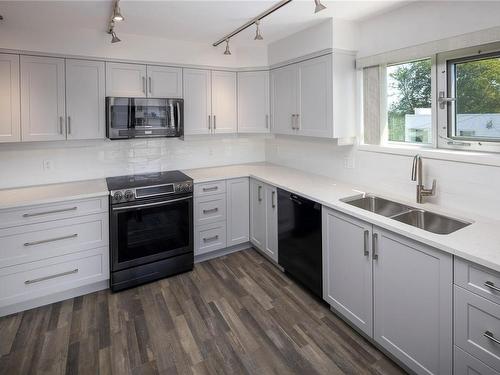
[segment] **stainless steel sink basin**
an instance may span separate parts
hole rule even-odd
[[[379,197],[372,195],[366,195],[346,198],[341,200],[342,201],[349,204],[368,211],[382,215],[386,217],[391,217],[400,213],[408,211],[412,208],[402,204]]]
[[[341,199],[341,201],[353,206],[375,213],[424,230],[436,234],[450,234],[471,224],[472,223],[462,220],[456,219],[428,211],[419,209],[396,202],[370,194],[364,194]]]
[[[470,222],[466,222],[428,211],[417,209],[412,210],[392,217],[392,219],[436,234],[449,234],[454,232],[471,224]]]

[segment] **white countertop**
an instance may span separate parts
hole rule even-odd
[[[382,192],[369,188],[340,183],[333,179],[293,169],[265,163],[260,163],[185,170],[183,172],[192,177],[195,183],[242,177],[250,177],[254,178],[313,200],[323,205],[367,221],[373,224],[436,248],[500,272],[500,221],[481,217],[471,214],[456,211],[444,210],[433,203],[417,204],[406,200],[387,192]],[[449,235],[441,235],[428,232],[341,202],[340,199],[355,195],[363,192],[373,193],[414,207],[418,207],[474,223]]]
[[[109,195],[109,193],[105,179],[97,179],[95,180],[90,180],[34,186],[0,190],[0,209],[3,209],[41,204],[53,203],[70,200],[96,197]]]

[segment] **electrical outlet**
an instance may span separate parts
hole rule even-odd
[[[344,158],[344,168],[347,169],[354,169],[355,167],[355,161],[354,157],[348,157],[348,156]]]
[[[43,163],[43,170],[45,171],[49,171],[53,169],[53,161],[51,160],[44,160]]]

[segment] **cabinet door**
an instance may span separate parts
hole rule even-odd
[[[265,249],[266,239],[266,217],[265,194],[264,187],[265,189],[265,184],[256,180],[252,179],[250,181],[250,240],[254,246],[263,251]]]
[[[28,56],[21,56],[21,119],[22,137],[23,141],[39,141],[62,140],[66,139],[65,118],[65,61],[61,58],[55,58]]]
[[[106,62],[106,96],[117,97],[146,97],[146,65],[136,64],[114,63],[110,63]]]
[[[20,105],[19,74],[19,56],[10,54],[0,54],[0,142],[16,142],[21,140],[20,135]]]
[[[324,298],[327,302],[367,335],[371,337],[373,333],[372,310],[372,268],[371,243],[372,225],[329,209],[323,209],[323,223],[322,227],[323,239],[323,286]]]
[[[333,137],[332,107],[333,103],[332,96],[332,55],[327,55],[305,61],[298,64],[299,87],[298,134],[306,136],[321,137]]]
[[[212,71],[212,107],[213,127],[214,133],[235,133],[237,130],[237,87],[236,72]]]
[[[204,134],[211,134],[211,75],[209,70],[193,69],[183,69],[184,104],[184,131],[185,135]]]
[[[232,179],[227,181],[227,233],[227,247],[243,243],[249,241],[249,199],[249,178],[239,178],[237,179]]]
[[[270,118],[269,83],[269,71],[261,71],[259,72],[238,72],[238,133],[270,133],[270,128],[269,124]]]
[[[67,139],[91,139],[104,138],[105,134],[105,63],[98,61],[78,60],[68,59],[66,62],[66,104],[67,126]]]
[[[294,64],[288,66],[276,69],[271,72],[271,104],[273,116],[272,117],[272,133],[281,134],[295,134],[296,120],[296,116],[298,113],[297,106],[297,66]]]
[[[147,82],[148,90],[148,96],[155,98],[182,98],[182,68],[159,66],[152,66],[148,65],[147,68],[148,84]]]
[[[273,186],[265,185],[266,229],[265,253],[272,259],[277,263],[278,261],[278,219],[277,196],[277,189]]]
[[[374,338],[378,343],[412,370],[418,373],[446,375],[452,372],[452,255],[427,247],[395,234],[374,227],[374,247],[373,252],[378,258],[373,261],[374,299]]]

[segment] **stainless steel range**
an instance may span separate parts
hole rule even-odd
[[[110,287],[113,292],[193,269],[193,180],[178,170],[148,174],[106,178],[110,195],[110,256],[111,276]]]

